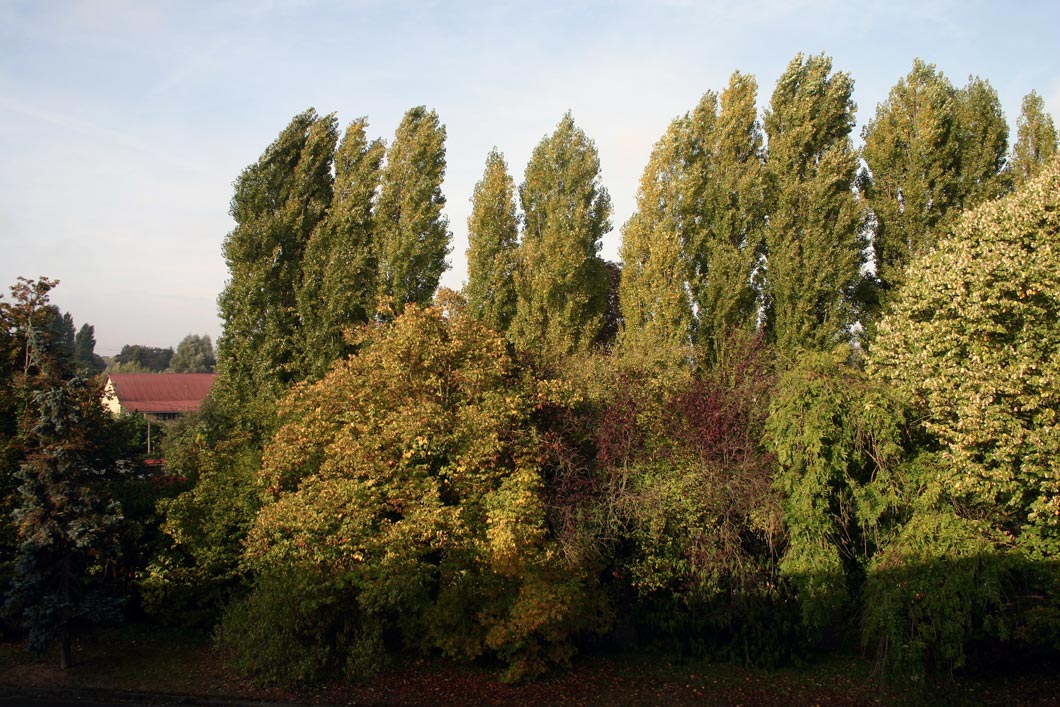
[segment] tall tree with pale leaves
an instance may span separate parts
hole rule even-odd
[[[1011,173],[1017,183],[1021,184],[1036,176],[1042,168],[1058,151],[1058,136],[1052,117],[1045,109],[1044,99],[1033,91],[1023,98],[1020,117],[1017,122],[1017,140],[1013,146],[1010,164]]]
[[[545,137],[534,150],[519,191],[525,222],[516,275],[517,308],[510,332],[514,342],[522,348],[556,354],[588,349],[596,340],[602,329],[608,305],[609,273],[599,254],[602,236],[610,230],[611,200],[601,182],[599,157],[595,145],[576,124],[568,111],[551,135]]]
[[[518,245],[518,219],[515,202],[515,186],[502,154],[494,148],[488,155],[482,180],[476,184],[472,199],[472,212],[468,219],[468,278],[464,291],[467,301],[467,310],[470,315],[498,332],[507,332],[515,313],[516,295],[514,282],[515,256]]]
[[[823,55],[805,57],[799,53],[779,79],[764,120],[768,141],[768,168],[775,192],[765,238],[768,253],[765,289],[767,332],[783,353],[790,355],[801,349],[828,349],[850,337],[850,327],[856,319],[854,296],[860,283],[865,243],[862,235],[863,213],[852,191],[859,161],[849,136],[854,123],[853,81],[847,73],[833,72],[831,60]]]
[[[432,300],[441,275],[446,270],[451,238],[447,217],[441,212],[446,200],[441,189],[446,167],[445,150],[446,131],[434,111],[419,106],[408,110],[397,129],[382,172],[380,193],[376,213],[376,242],[378,265],[378,294],[390,298],[394,314],[400,313],[408,302],[426,306]]]

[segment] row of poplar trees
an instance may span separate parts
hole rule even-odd
[[[715,358],[732,330],[763,330],[782,351],[827,348],[868,327],[912,258],[929,250],[956,213],[1008,191],[1015,181],[1025,180],[1056,148],[1055,130],[1035,93],[1025,98],[1017,142],[1009,160],[1008,130],[995,89],[977,76],[958,89],[935,67],[917,60],[864,129],[860,154],[851,141],[856,109],[851,75],[835,71],[828,56],[798,56],[787,67],[760,122],[755,78],[736,72],[721,95],[708,91],[691,112],[673,121],[652,152],[637,195],[637,211],[622,229],[620,309],[624,324],[617,344],[629,350],[698,346]],[[230,210],[237,224],[223,246],[231,277],[219,301],[226,329],[217,354],[221,371],[241,404],[276,399],[293,381],[319,377],[350,349],[342,333],[352,325],[400,313],[407,303],[429,304],[447,264],[451,238],[441,187],[445,171],[445,129],[434,112],[417,106],[406,113],[389,147],[367,137],[365,118],[352,122],[339,143],[336,119],[310,110],[295,117],[257,163],[238,178]],[[610,231],[612,209],[595,146],[568,113],[534,151],[518,190],[500,151],[490,152],[469,219],[468,279],[464,291],[471,313],[522,348],[563,354],[589,348],[606,337],[612,269],[599,257],[601,238]]]
[[[647,594],[670,587],[659,577],[684,575],[686,540],[700,559],[754,555],[738,573],[773,577],[781,532],[772,458],[760,447],[767,385],[735,384],[714,371],[735,370],[764,339],[783,371],[797,369],[801,355],[859,341],[864,352],[913,259],[930,250],[962,212],[1028,182],[1057,150],[1057,133],[1036,93],[1025,98],[1013,150],[996,92],[978,77],[958,89],[933,66],[917,61],[874,112],[855,150],[853,80],[823,56],[796,56],[784,72],[760,121],[756,80],[736,72],[724,92],[708,92],[691,112],[674,120],[653,150],[638,192],[636,212],[622,229],[621,270],[599,257],[612,213],[595,146],[568,113],[535,148],[518,188],[500,151],[490,152],[468,221],[468,277],[462,299],[445,296],[444,311],[422,309],[433,301],[452,241],[441,188],[445,170],[445,130],[432,110],[408,110],[389,145],[367,138],[365,119],[353,121],[340,140],[335,116],[304,112],[237,179],[231,209],[236,225],[223,246],[231,276],[218,302],[226,326],[217,351],[218,383],[195,427],[174,430],[166,463],[190,476],[195,486],[161,507],[171,553],[145,572],[144,602],[178,608],[180,586],[187,606],[246,596],[248,561],[263,567],[251,596],[228,613],[229,633],[256,661],[278,634],[259,601],[293,612],[289,598],[301,591],[325,617],[318,626],[300,613],[283,640],[302,641],[313,664],[329,665],[327,631],[349,638],[354,673],[364,654],[381,654],[387,624],[425,620],[446,652],[476,657],[488,647],[530,676],[569,655],[572,634],[603,621],[595,581],[617,567],[593,541],[568,543],[593,560],[571,560],[553,547],[557,536],[621,538],[649,549],[630,571]],[[596,421],[584,422],[585,394],[547,373],[601,347],[618,354],[603,365],[639,370],[633,393],[613,392]],[[685,498],[710,499],[743,535],[689,534]],[[786,561],[796,571],[825,535],[793,500],[803,530],[792,529]],[[677,393],[652,395],[651,372],[669,368],[702,376]],[[624,518],[615,532],[588,532],[596,511]],[[268,573],[281,557],[325,574]],[[720,427],[731,444],[713,449],[703,431]],[[275,651],[279,673],[290,675],[287,644]],[[651,489],[669,489],[666,503],[645,505]],[[797,434],[807,427],[799,413],[787,416]],[[842,380],[860,380],[844,358]],[[865,434],[850,437],[860,460]],[[807,508],[832,508],[810,493]],[[352,596],[360,597],[362,617],[351,615]],[[633,493],[629,473],[648,488]],[[813,585],[798,594],[809,608]],[[856,384],[837,385],[841,401]],[[617,498],[609,511],[596,501]]]

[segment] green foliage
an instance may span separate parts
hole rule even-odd
[[[864,146],[862,153],[871,173],[861,183],[862,191],[875,217],[874,245],[877,277],[889,288],[898,284],[910,262],[933,247],[940,231],[947,225],[945,218],[960,201],[959,174],[960,150],[956,92],[949,80],[933,66],[917,59],[910,73],[892,88],[886,101],[878,105],[875,116],[863,130]]]
[[[176,373],[208,373],[213,372],[216,362],[212,341],[208,335],[200,335],[189,334],[182,339],[171,359],[169,365],[169,371]]]
[[[96,341],[94,335],[94,326],[87,324],[83,324],[76,334],[72,353],[77,366],[82,373],[89,376],[99,374],[105,370],[106,364],[101,357],[94,353]]]
[[[381,178],[381,186],[376,209],[376,244],[378,264],[378,292],[381,297],[388,298],[395,313],[400,313],[406,304],[428,305],[433,298],[440,276],[448,267],[445,259],[450,251],[451,234],[448,229],[448,218],[441,212],[446,200],[441,190],[446,168],[445,147],[446,131],[434,111],[419,105],[406,112],[391,144]]]
[[[287,385],[303,377],[296,292],[302,277],[302,261],[307,242],[332,200],[332,165],[338,130],[333,116],[320,117],[312,109],[296,116],[254,165],[248,166],[236,181],[230,211],[237,225],[224,241],[224,253],[229,272],[228,282],[218,301],[225,329],[218,345],[218,368],[217,395],[231,400],[227,407],[245,429],[260,428],[270,418],[268,407],[285,392]]]
[[[409,307],[391,324],[370,325],[362,331],[359,354],[337,364],[318,384],[298,386],[283,404],[280,428],[266,449],[259,481],[267,496],[247,539],[246,562],[259,573],[301,573],[342,589],[347,599],[338,603],[327,587],[315,586],[305,596],[316,605],[280,611],[278,638],[322,671],[332,655],[366,656],[358,641],[373,640],[377,627],[395,633],[407,648],[436,647],[456,658],[473,658],[487,651],[505,659],[510,680],[532,676],[572,654],[572,637],[598,621],[589,570],[561,557],[546,524],[546,474],[541,441],[531,422],[536,412],[555,398],[549,386],[537,383],[515,367],[501,338],[466,315],[458,301],[443,309]],[[276,602],[256,594],[272,591],[267,580],[225,621],[236,626],[273,617]],[[328,625],[345,627],[316,635],[313,648],[304,647],[309,635],[296,628],[310,615],[315,623],[326,608]],[[271,673],[268,664],[257,665],[251,643],[242,642],[238,660],[254,672]],[[356,619],[355,630],[338,621],[339,612]],[[321,646],[333,646],[338,653],[322,652]],[[283,653],[278,647],[261,658]]]
[[[806,625],[812,628],[835,627],[848,617],[864,574],[864,567],[902,509],[894,497],[894,468],[901,460],[906,411],[898,398],[885,386],[870,380],[864,373],[846,363],[850,352],[842,347],[833,352],[805,353],[791,370],[781,378],[766,424],[766,439],[776,458],[776,486],[784,496],[784,514],[790,538],[779,568],[782,574],[795,582]]]
[[[1011,196],[964,214],[951,237],[942,240],[937,250],[917,262],[910,271],[909,285],[898,293],[892,315],[882,320],[872,360],[875,372],[907,395],[919,412],[923,428],[941,448],[943,484],[975,513],[1021,538],[1034,551],[1050,557],[1060,548],[1060,490],[1053,467],[1060,448],[1056,417],[1060,411],[1060,326],[1060,272],[1056,241],[1060,230],[1060,164],[1054,160],[1040,175]]]
[[[469,314],[498,332],[506,332],[515,314],[516,296],[514,281],[515,261],[518,233],[518,219],[514,200],[515,187],[502,154],[494,149],[488,156],[482,180],[476,185],[472,201],[472,212],[468,219],[468,231],[469,247],[467,251],[468,277],[464,290]]]
[[[352,351],[345,339],[346,330],[373,317],[376,305],[378,264],[374,241],[374,220],[372,209],[380,180],[381,164],[385,149],[381,140],[368,141],[365,134],[366,118],[359,118],[349,125],[336,153],[334,196],[326,216],[314,230],[306,247],[301,284],[297,294],[307,372],[313,378],[321,378],[335,360]]]
[[[70,665],[70,636],[81,624],[114,618],[119,599],[107,579],[115,574],[120,559],[117,538],[123,511],[110,495],[110,482],[123,476],[129,465],[119,462],[118,455],[125,450],[115,426],[100,404],[101,387],[75,375],[73,317],[57,315],[59,310],[48,304],[49,293],[57,283],[43,278],[35,282],[21,279],[11,290],[13,301],[0,303],[10,354],[17,348],[21,366],[6,368],[5,401],[18,424],[5,459],[16,468],[3,470],[13,484],[5,490],[5,507],[15,524],[17,544],[4,610],[26,629],[31,649],[42,654],[54,639],[61,643],[61,667]]]
[[[903,525],[898,536],[873,558],[868,570],[864,593],[863,641],[874,650],[882,670],[914,683],[921,683],[929,672],[949,672],[966,664],[966,646],[972,639],[987,636],[1006,636],[1008,630],[997,612],[1007,601],[1007,577],[1011,562],[998,545],[1004,539],[986,523],[961,517],[952,511],[920,511]]]
[[[779,79],[763,121],[769,142],[767,165],[774,191],[766,234],[767,258],[764,292],[767,332],[781,354],[792,357],[801,349],[827,350],[850,338],[850,327],[856,319],[856,293],[863,277],[861,273],[865,243],[862,236],[863,213],[852,192],[858,161],[849,136],[854,123],[853,82],[848,74],[832,71],[831,60],[823,55],[805,57],[799,53]]]
[[[201,418],[179,421],[167,434],[163,449],[168,474],[189,480],[192,486],[172,498],[161,498],[157,511],[162,518],[161,531],[168,541],[143,571],[139,579],[139,586],[146,611],[168,622],[198,625],[213,622],[222,606],[240,592],[246,579],[241,562],[245,538],[261,502],[256,476],[261,457],[260,446],[231,429],[227,413],[212,409],[218,402],[207,400]],[[210,438],[219,425],[228,438],[222,441]]]
[[[1037,175],[1045,164],[1049,162],[1058,151],[1058,136],[1052,117],[1045,111],[1044,99],[1033,91],[1023,98],[1020,115],[1017,122],[1017,139],[1013,147],[1010,167],[1017,184],[1021,184]]]
[[[964,664],[972,641],[997,640],[1007,647],[1056,645],[1056,607],[1043,588],[1055,581],[1055,559],[1060,548],[1058,488],[1053,470],[1057,451],[1057,357],[1060,290],[1055,245],[1060,228],[1057,205],[1060,165],[1054,161],[1038,176],[1005,198],[965,213],[936,250],[914,262],[889,314],[882,321],[870,361],[872,375],[889,383],[912,403],[925,450],[907,465],[902,485],[909,518],[873,560],[866,585],[864,641],[876,647],[885,668],[920,680],[927,671],[951,670]]]
[[[735,72],[721,98],[708,91],[693,112],[674,120],[654,150],[641,182],[637,211],[623,229],[622,257],[626,266],[620,292],[625,322],[621,341],[624,348],[686,347],[694,341],[703,345],[708,363],[720,356],[719,348],[735,327],[748,332],[755,326],[757,296],[753,280],[763,248],[762,233],[765,223],[766,179],[761,129],[756,117],[757,86],[753,78]]]
[[[510,331],[513,342],[520,348],[558,355],[585,350],[595,343],[607,313],[609,274],[599,255],[601,237],[610,230],[611,201],[606,189],[600,184],[600,161],[595,145],[575,123],[569,111],[560,121],[555,131],[538,144],[526,169],[524,182],[519,189],[525,224],[516,273],[517,307]]]
[[[114,358],[115,364],[122,366],[121,370],[125,372],[141,371],[146,372],[164,372],[169,368],[174,352],[172,348],[149,347],[138,345],[124,345],[120,352]],[[111,368],[113,373],[115,368]]]
[[[1008,150],[1008,126],[996,91],[989,82],[977,77],[970,77],[966,86],[957,92],[957,106],[958,140],[960,147],[960,160],[958,183],[962,208],[966,210],[1003,195],[1009,188],[1005,167]]]

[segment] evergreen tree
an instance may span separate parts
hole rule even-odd
[[[175,373],[208,373],[213,372],[216,360],[211,339],[208,335],[196,335],[190,334],[182,339],[171,359],[169,370]]]
[[[54,308],[47,304],[48,294],[57,282],[41,279],[36,282],[21,279],[12,289],[13,303],[3,305],[5,323],[13,326],[23,362],[14,384],[18,420],[17,443],[21,462],[13,475],[18,487],[12,515],[16,525],[18,546],[4,610],[17,617],[28,633],[30,648],[41,655],[54,639],[60,642],[60,664],[64,669],[71,663],[71,633],[80,624],[116,616],[117,601],[104,585],[106,569],[118,560],[117,532],[122,518],[120,505],[110,498],[109,487],[120,475],[120,467],[112,462],[114,451],[105,443],[109,421],[99,402],[101,391],[74,374],[64,345],[55,346]],[[57,338],[66,340],[64,325]]]
[[[408,110],[396,132],[381,176],[381,187],[376,214],[376,243],[379,272],[378,293],[391,300],[394,313],[400,313],[407,303],[428,304],[432,299],[441,275],[448,266],[445,259],[450,251],[451,234],[448,229],[448,220],[441,212],[446,202],[441,189],[446,167],[445,146],[446,131],[435,112],[420,106]]]
[[[957,93],[958,138],[960,149],[959,186],[962,209],[973,208],[983,202],[997,198],[1007,191],[1004,168],[1008,147],[1008,126],[996,90],[986,81],[977,77],[970,77],[967,85]]]
[[[515,187],[502,154],[495,149],[488,155],[482,180],[476,185],[472,199],[472,212],[468,219],[469,247],[467,251],[468,279],[464,289],[469,315],[498,332],[506,332],[514,316],[516,305],[516,293],[513,279],[519,226],[514,198]]]
[[[255,427],[271,402],[278,398],[290,383],[303,377],[299,347],[299,322],[296,295],[301,278],[303,254],[310,235],[323,217],[332,197],[331,167],[337,139],[337,124],[332,116],[319,117],[312,109],[296,116],[255,164],[248,166],[236,181],[230,212],[237,225],[224,242],[224,254],[231,276],[218,301],[225,328],[218,346],[219,393],[229,399],[247,424]],[[252,409],[254,401],[267,406],[258,410]]]
[[[603,261],[599,258],[600,240],[610,229],[611,200],[606,190],[600,183],[600,162],[595,146],[577,126],[568,111],[551,135],[544,138],[534,150],[519,191],[525,222],[516,275],[517,307],[511,330],[512,340],[521,348],[559,354],[586,349],[595,342],[603,324],[607,308],[609,276]]]
[[[367,121],[363,116],[349,125],[336,153],[334,194],[327,215],[314,230],[306,247],[301,285],[298,294],[298,306],[302,323],[307,371],[313,379],[322,376],[332,363],[351,350],[344,342],[344,328],[369,321],[375,312],[377,261],[373,243],[373,205],[380,178],[380,169],[385,149],[381,140],[368,141],[365,132]]]
[[[902,281],[902,274],[911,260],[932,247],[949,211],[960,203],[960,132],[957,119],[957,93],[948,80],[934,66],[917,59],[911,72],[891,89],[887,100],[878,106],[874,117],[865,128],[863,155],[871,172],[861,180],[862,191],[875,217],[874,245],[877,276],[885,289],[891,289]]]
[[[849,136],[854,123],[853,82],[848,74],[832,71],[831,60],[823,55],[805,58],[799,53],[779,79],[764,120],[768,141],[768,169],[775,186],[775,195],[765,236],[767,248],[766,311],[768,332],[783,353],[792,354],[799,349],[827,349],[849,338],[849,328],[854,319],[853,297],[860,282],[864,243],[861,235],[863,216],[852,190],[858,161]]]
[[[1033,91],[1023,98],[1020,117],[1017,122],[1017,139],[1012,151],[1011,172],[1017,183],[1023,183],[1037,175],[1043,167],[1058,151],[1058,136],[1052,117],[1046,112],[1044,100]]]

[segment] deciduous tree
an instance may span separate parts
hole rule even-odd
[[[468,219],[468,278],[464,291],[470,315],[502,334],[507,331],[515,314],[516,294],[514,279],[519,220],[516,212],[514,180],[510,176],[502,154],[493,149],[488,155],[482,180],[476,184],[472,200],[472,212]]]
[[[446,132],[435,111],[419,106],[409,110],[402,119],[388,152],[381,179],[381,186],[376,213],[376,243],[379,272],[378,289],[380,296],[390,298],[394,313],[400,313],[406,304],[428,305],[433,298],[441,275],[448,267],[446,257],[450,251],[451,234],[448,229],[448,218],[441,212],[446,200],[441,190],[446,168],[445,151]]]
[[[1045,164],[1057,153],[1058,139],[1057,133],[1052,117],[1045,111],[1044,99],[1033,91],[1023,98],[1020,117],[1017,122],[1017,140],[1013,147],[1010,168],[1018,185],[1037,175]]]
[[[218,393],[232,400],[231,411],[242,411],[244,424],[253,427],[268,417],[267,407],[286,390],[287,386],[303,377],[296,294],[302,277],[303,255],[310,235],[324,216],[332,198],[332,165],[337,137],[336,121],[332,116],[320,117],[311,109],[297,115],[257,161],[245,169],[236,182],[230,212],[237,225],[224,241],[224,253],[230,277],[218,301],[224,328],[218,347]]]
[[[385,148],[381,140],[368,140],[365,132],[367,120],[360,117],[349,125],[336,153],[334,194],[326,216],[315,228],[306,247],[302,271],[302,280],[297,294],[307,372],[313,378],[320,378],[335,360],[351,351],[343,336],[349,328],[368,321],[375,314],[378,266],[375,240],[373,208],[380,181],[380,172]]]
[[[782,353],[790,355],[799,349],[826,349],[850,338],[849,326],[856,320],[854,296],[862,278],[864,242],[861,229],[864,215],[852,191],[858,163],[849,135],[854,124],[853,81],[847,73],[833,72],[831,60],[823,55],[807,57],[798,54],[778,81],[763,123],[768,137],[768,168],[775,190],[765,237],[768,255],[765,285],[767,331]]]
[[[611,200],[600,180],[600,163],[595,145],[576,124],[568,111],[551,135],[545,137],[535,148],[519,190],[525,224],[516,274],[517,306],[511,329],[512,340],[521,348],[559,354],[586,349],[594,343],[602,326],[607,308],[609,276],[599,254],[601,237],[610,230]]]

